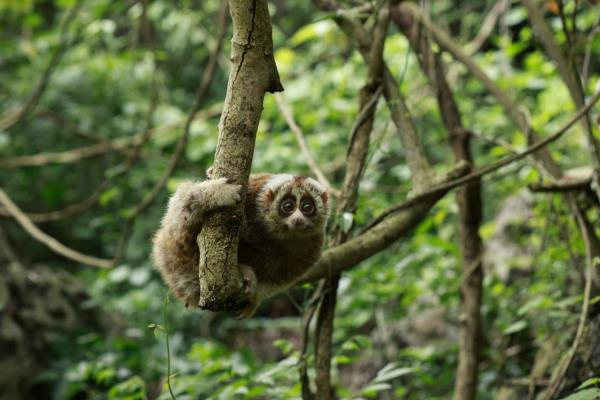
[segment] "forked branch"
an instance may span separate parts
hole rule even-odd
[[[342,245],[331,248],[324,252],[319,261],[298,281],[299,283],[312,282],[336,272],[348,269],[386,248],[411,229],[422,220],[432,206],[450,190],[471,182],[538,151],[545,146],[559,138],[573,126],[600,98],[600,91],[562,127],[542,141],[536,143],[520,153],[506,157],[488,166],[480,168],[465,175],[469,168],[468,164],[457,164],[453,170],[448,175],[444,183],[439,184],[395,206],[391,207],[373,220],[360,234]]]

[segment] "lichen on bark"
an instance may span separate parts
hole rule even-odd
[[[230,0],[229,4],[233,25],[233,32],[231,56],[231,67],[226,96],[219,126],[219,136],[211,178],[225,177],[232,183],[242,185],[244,198],[251,166],[256,134],[266,92],[275,92],[283,90],[279,78],[273,55],[270,17],[266,0]],[[237,253],[239,231],[243,217],[242,202],[234,209],[219,210],[208,215],[197,240],[200,251],[199,269],[200,293],[199,307],[213,311],[238,310],[247,303],[244,293],[241,274],[238,268]]]

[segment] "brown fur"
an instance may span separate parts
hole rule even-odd
[[[244,276],[251,291],[248,296],[254,300],[250,306],[239,314],[245,319],[251,316],[262,298],[269,296],[289,286],[305,272],[320,256],[323,244],[324,228],[327,216],[327,193],[312,179],[285,175],[259,174],[250,176],[244,209],[245,213],[238,249],[238,260]],[[199,254],[196,242],[196,237],[201,228],[204,213],[211,209],[234,204],[239,197],[239,186],[227,184],[224,180],[211,180],[200,183],[185,182],[170,199],[168,210],[154,239],[154,260],[164,279],[175,295],[189,305],[194,306],[198,304],[199,296],[198,267]],[[277,214],[282,195],[290,196],[293,192],[298,196],[312,196],[316,205],[315,215],[298,217],[303,220],[302,228],[290,228],[283,217]]]

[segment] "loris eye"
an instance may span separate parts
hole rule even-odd
[[[315,213],[315,206],[313,201],[314,200],[306,198],[308,199],[302,199],[300,207],[303,214],[309,216]]]
[[[291,198],[290,198],[283,200],[280,205],[280,210],[285,214],[290,214],[294,211],[295,207],[295,200]]]

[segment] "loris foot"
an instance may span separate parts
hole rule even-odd
[[[214,167],[212,166],[206,170],[206,175],[207,179],[213,179],[213,177]]]
[[[243,264],[239,264],[240,267],[244,284],[244,293],[245,297],[249,299],[250,302],[248,306],[238,312],[236,316],[239,319],[247,319],[251,317],[254,313],[258,305],[257,281],[256,276],[252,268]]]

